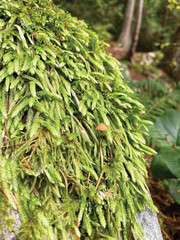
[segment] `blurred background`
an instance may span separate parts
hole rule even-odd
[[[146,139],[148,145],[155,149],[157,153],[156,157],[147,156],[147,166],[149,174],[149,186],[154,202],[159,210],[159,220],[164,238],[168,240],[173,240],[180,239],[180,110],[180,8],[180,0],[75,0],[53,0],[54,4],[58,5],[66,11],[70,12],[74,16],[85,21],[89,27],[97,33],[101,39],[109,44],[107,50],[117,59],[121,62],[121,68],[124,77],[124,81],[136,92],[146,109],[146,113],[142,112],[142,115],[145,119],[153,121],[154,125],[146,125],[149,131],[149,135]]]

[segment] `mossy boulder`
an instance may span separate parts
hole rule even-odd
[[[53,5],[52,1],[40,0],[21,1],[5,0],[0,0],[0,189],[0,210],[6,220],[8,215],[7,208],[18,210],[22,224],[17,234],[19,240],[32,239],[68,239],[69,235],[73,239],[117,239],[122,234],[124,239],[128,239],[131,232],[134,239],[143,239],[142,229],[137,221],[136,213],[143,210],[146,204],[155,210],[153,203],[147,196],[148,187],[146,182],[147,178],[145,155],[155,153],[146,146],[143,136],[146,122],[142,117],[143,108],[130,88],[123,82],[119,63],[106,52],[106,44],[98,39],[97,35],[88,28],[84,22],[72,17],[67,13]],[[103,133],[96,128],[101,122],[108,128]],[[9,221],[3,221],[9,225]]]

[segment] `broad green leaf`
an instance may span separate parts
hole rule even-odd
[[[159,179],[172,178],[176,177],[180,177],[180,149],[173,150],[166,147],[160,149],[160,153],[152,160],[151,166],[151,170],[154,178]]]
[[[164,179],[173,178],[175,177],[171,172],[166,164],[165,158],[164,158],[163,154],[158,154],[158,155],[154,157],[151,163],[151,171],[153,175],[154,179]]]
[[[169,149],[165,151],[164,150],[163,154],[165,158],[166,165],[167,165],[169,169],[175,176],[180,178],[180,149],[173,150]]]
[[[171,109],[167,111],[162,115],[162,116],[157,119],[156,125],[159,132],[163,138],[168,139],[166,140],[172,144],[176,143],[176,144],[180,146],[180,112],[176,110],[172,109]]]
[[[176,203],[180,204],[180,180],[178,179],[171,179],[169,182],[169,191],[172,197]]]

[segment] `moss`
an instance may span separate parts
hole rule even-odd
[[[19,239],[68,239],[69,234],[73,239],[81,236],[84,239],[117,239],[121,231],[125,239],[128,239],[131,227],[134,239],[143,239],[142,230],[137,222],[136,212],[144,209],[146,203],[155,210],[153,203],[147,197],[147,187],[146,183],[147,175],[144,155],[154,153],[154,151],[146,146],[142,133],[147,122],[141,119],[141,114],[143,107],[137,100],[131,89],[123,82],[119,63],[105,51],[106,44],[98,39],[97,35],[86,27],[85,23],[74,18],[48,1],[14,1],[0,0],[0,19],[6,23],[1,26],[0,37],[0,133],[0,182],[12,208],[17,208],[20,214],[22,225],[19,231]],[[102,122],[109,128],[101,134],[96,130],[96,126]]]

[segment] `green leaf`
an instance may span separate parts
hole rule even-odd
[[[162,154],[158,154],[158,155],[154,157],[151,163],[151,171],[153,175],[153,178],[156,179],[160,179],[173,178],[175,177],[171,172],[167,166],[165,162],[164,156]]]
[[[166,164],[171,172],[175,175],[175,176],[180,178],[180,149],[173,150],[169,149],[165,151],[164,151],[163,155],[165,156],[165,160]]]
[[[173,150],[168,148],[163,147],[165,148],[161,148],[160,152],[157,156],[156,155],[152,161],[151,166],[151,170],[154,178],[157,179],[164,179],[169,178],[180,177],[180,149]]]
[[[180,180],[178,179],[171,179],[169,182],[169,191],[172,197],[176,203],[180,204],[180,190],[179,192],[180,188]]]
[[[180,146],[180,112],[176,110],[172,109],[171,109],[167,111],[162,115],[162,116],[157,119],[156,125],[159,132],[163,138],[168,139],[166,140],[172,144],[176,143],[176,144]]]

